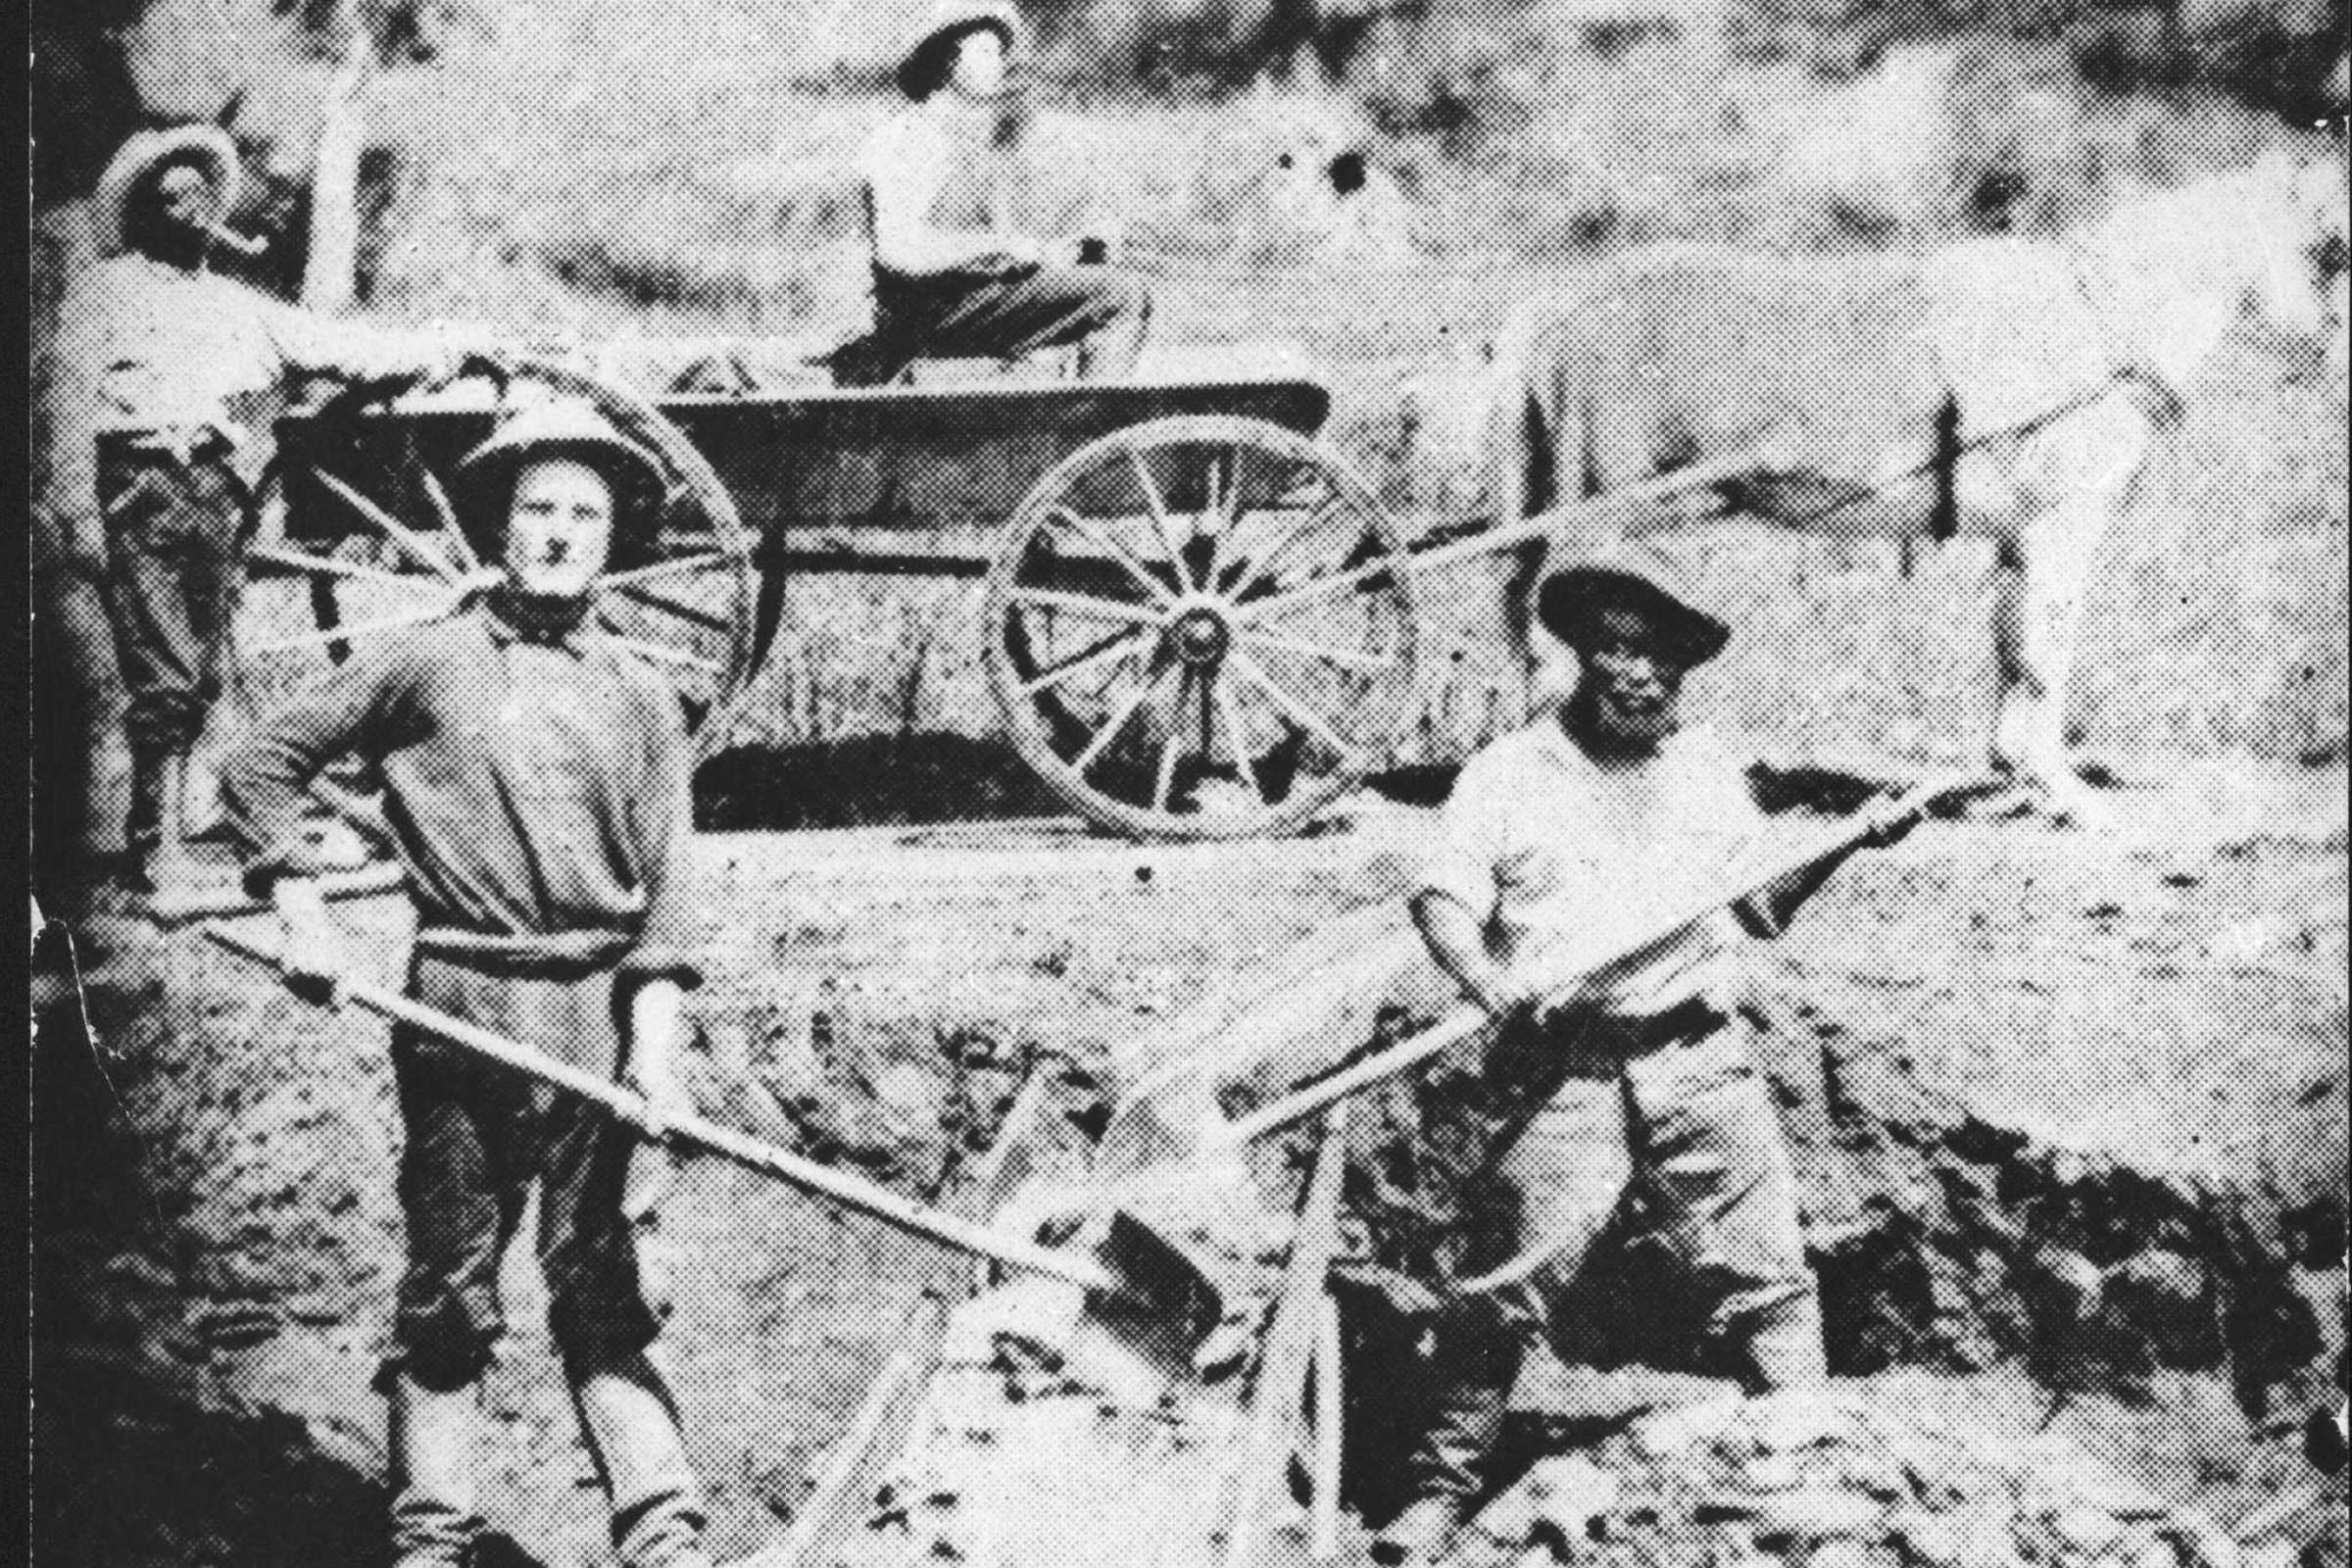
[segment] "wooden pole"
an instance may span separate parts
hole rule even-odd
[[[876,1182],[824,1165],[695,1114],[669,1119],[667,1134],[917,1237],[1110,1297],[1130,1294],[1130,1284],[1098,1260],[1005,1235],[904,1196]],[[609,1079],[575,1068],[532,1048],[362,980],[341,979],[339,995],[362,1006],[594,1102],[632,1126],[644,1129],[653,1121],[645,1099]],[[273,967],[282,967],[281,955],[272,947],[220,925],[208,925],[203,935],[226,949]]]
[[[1550,958],[1539,971],[1555,977],[1547,993],[1556,996],[1572,990],[1593,972],[1656,945],[1739,901],[1847,850],[1885,821],[1927,810],[1945,799],[1984,785],[1974,776],[1924,783],[1874,811],[1870,810],[1742,877],[1739,888],[1712,893],[1629,936],[1613,937],[1594,951]],[[1480,1008],[1464,1006],[1431,1028],[1306,1088],[1278,1099],[1214,1133],[1215,1140],[1230,1145],[1245,1144],[1428,1060],[1485,1029],[1491,1020]]]
[[[1238,1494],[1228,1536],[1225,1568],[1253,1568],[1266,1542],[1265,1513],[1287,1471],[1307,1369],[1317,1342],[1330,1267],[1338,1249],[1338,1206],[1346,1161],[1346,1105],[1341,1103],[1326,1113],[1324,1135],[1308,1183],[1281,1291],[1264,1342],[1247,1429],[1241,1450]]]
[[[1338,1556],[1345,1414],[1344,1382],[1344,1339],[1337,1300],[1326,1292],[1320,1299],[1314,1359],[1316,1420],[1313,1469],[1311,1557],[1317,1563],[1334,1562]]]
[[[969,1295],[975,1272],[959,1268],[932,1280],[890,1336],[891,1354],[860,1407],[817,1473],[810,1494],[796,1511],[784,1540],[737,1568],[829,1568],[878,1490],[881,1469],[898,1456],[941,1357],[956,1303]],[[1032,1067],[988,1151],[959,1183],[948,1205],[955,1212],[985,1220],[1000,1206],[1020,1175],[1013,1156],[1030,1146],[1053,1075],[1046,1067]]]

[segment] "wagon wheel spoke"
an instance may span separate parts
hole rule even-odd
[[[1282,651],[1344,668],[1367,671],[1381,671],[1396,667],[1397,661],[1393,657],[1383,657],[1364,651],[1346,651],[1304,641],[1263,633],[1249,633],[1244,636],[1244,645],[1253,649]]]
[[[1290,612],[1342,592],[1356,588],[1382,576],[1394,576],[1398,570],[1398,563],[1385,559],[1348,567],[1330,576],[1317,579],[1242,607],[1238,615],[1245,624],[1252,624]]]
[[[1152,810],[1163,814],[1168,810],[1183,730],[1182,717],[1185,701],[1195,677],[1191,668],[1187,666],[1180,670],[1179,688],[1173,703],[1173,718],[1162,741],[1155,771],[1152,802]]]
[[[1235,576],[1226,591],[1235,600],[1244,602],[1289,549],[1346,508],[1344,501],[1334,499],[1323,502],[1292,521],[1262,549],[1243,556],[1239,575]]]
[[[1029,677],[1057,675],[1071,666],[1091,660],[1115,644],[1128,643],[1149,634],[1128,630],[1114,632],[1050,663],[1038,665],[1032,661],[1027,669]],[[1030,658],[1034,645],[1024,642],[1023,655]]]
[[[1103,527],[1067,507],[1055,507],[1050,515],[1074,529],[1107,553],[1147,596],[1147,602],[1164,609],[1174,602],[1166,586],[1152,575],[1147,565]],[[1179,564],[1175,568],[1181,580],[1182,569]]]
[[[1229,662],[1238,674],[1258,688],[1265,698],[1295,721],[1317,736],[1347,762],[1370,760],[1367,749],[1345,737],[1326,720],[1279,684],[1253,660],[1237,648],[1229,657]]]
[[[384,582],[413,589],[422,586],[416,576],[364,564],[274,547],[250,547],[246,553],[247,559],[286,567],[296,571]]]
[[[1196,585],[1188,576],[1184,561],[1183,541],[1141,449],[1129,447],[1127,454],[1137,485],[1152,522],[1159,534],[1176,576],[1179,590],[1188,592]]]
[[[1050,589],[1018,588],[1010,596],[1015,604],[1061,611],[1071,614],[1157,628],[1163,617],[1157,612],[1130,603]]]
[[[401,522],[382,508],[334,474],[322,468],[314,468],[315,476],[334,495],[403,549],[421,565],[447,581],[457,583],[466,580],[449,560],[430,547],[424,537]]]
[[[485,569],[483,562],[461,524],[454,507],[442,482],[420,459],[414,464],[421,478],[421,486],[435,512],[442,531],[448,535],[460,561],[468,573],[479,573]]]
[[[616,648],[651,662],[700,670],[710,674],[724,675],[726,668],[723,663],[671,646],[629,635],[617,628],[612,620],[600,615],[601,638]]]
[[[1087,746],[1070,763],[1072,770],[1082,776],[1098,761],[1156,690],[1164,677],[1165,669],[1155,671],[1125,699]]]
[[[723,633],[730,629],[731,623],[723,617],[634,584],[626,584],[616,590],[630,601],[710,631]]]
[[[1092,652],[1062,662],[1048,668],[1047,672],[1020,685],[1017,689],[1022,696],[1031,696],[1065,683],[1083,673],[1111,664],[1130,657],[1150,640],[1144,632],[1126,634]]]
[[[247,655],[258,656],[311,647],[320,647],[421,625],[445,617],[455,607],[455,600],[445,597],[426,608],[317,631],[260,640],[245,644],[243,650]]]
[[[599,589],[612,589],[640,584],[662,577],[692,572],[732,568],[740,564],[740,557],[730,552],[715,552],[673,558],[648,565],[604,573],[596,582]]]
[[[1219,560],[1234,524],[1235,490],[1238,483],[1239,454],[1230,448],[1212,450],[1203,479],[1203,506],[1198,534],[1208,542],[1198,582],[1204,587],[1218,581]]]
[[[1215,689],[1216,701],[1226,729],[1228,745],[1241,775],[1253,799],[1263,803],[1266,797],[1250,751],[1246,732],[1232,683],[1219,683]]]

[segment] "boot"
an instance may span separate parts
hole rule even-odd
[[[610,1501],[613,1546],[623,1568],[712,1568],[701,1541],[708,1514],[698,1484],[687,1459],[674,1402],[664,1376],[650,1354],[641,1352],[610,1366],[573,1379],[572,1395],[583,1434]]]
[[[484,1524],[476,1511],[474,1453],[479,1398],[478,1383],[446,1392],[427,1390],[405,1373],[396,1375],[390,1396],[391,1511],[395,1568],[466,1568]]]

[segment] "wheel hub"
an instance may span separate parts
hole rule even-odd
[[[1206,667],[1219,662],[1230,649],[1232,638],[1231,628],[1225,616],[1216,609],[1198,605],[1182,611],[1170,624],[1168,636],[1174,655],[1186,664],[1196,667]]]

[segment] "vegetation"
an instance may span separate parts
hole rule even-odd
[[[2298,142],[2342,150],[2309,122],[2335,113],[2346,0],[2185,0],[2147,6],[2029,0],[1028,0],[1039,33],[1040,222],[1100,207],[1130,217],[1135,260],[1162,288],[1160,340],[1175,352],[1278,339],[1303,343],[1339,383],[1343,440],[1377,471],[1399,382],[1476,344],[1508,303],[1551,287],[1586,257],[1677,236],[1801,250],[1927,246],[1970,231],[2060,229],[2139,187],[2175,183]],[[364,300],[385,315],[490,322],[509,332],[578,344],[637,335],[847,336],[865,310],[848,157],[892,103],[882,74],[906,7],[825,0],[357,0],[387,66],[370,90],[372,231]],[[2095,738],[2319,756],[2340,749],[2344,726],[2340,415],[2258,365],[2254,390],[2227,394],[2228,425],[2192,426],[2171,490],[2153,500],[2094,606],[2082,709]],[[239,128],[299,170],[345,12],[331,0],[35,0],[38,270],[74,266],[76,201],[119,132],[141,118],[208,117],[240,93]],[[960,647],[909,652],[898,629],[951,619],[943,589],[864,584],[797,594],[770,700],[753,704],[747,738],[812,739],[879,711],[921,726],[985,727],[987,708]],[[1784,551],[1748,564],[1768,621],[1819,614],[1833,589],[1873,707],[1795,715],[1769,681],[1755,716],[1861,726],[1869,739],[1974,731],[1947,709],[1976,701],[1983,650],[1952,642],[1980,616],[1817,571]],[[1458,507],[1458,474],[1375,474],[1405,503]],[[2228,533],[2227,571],[2201,547]]]

